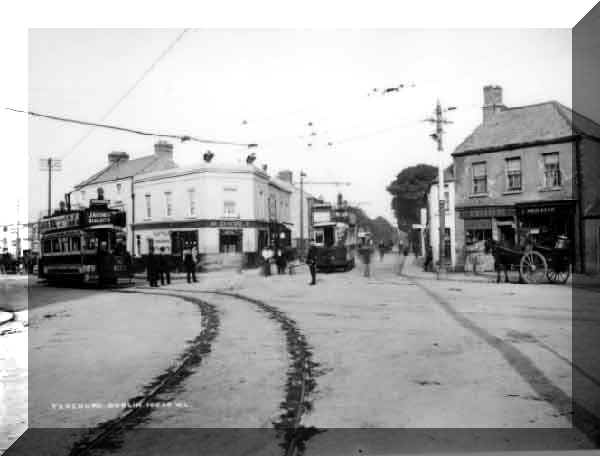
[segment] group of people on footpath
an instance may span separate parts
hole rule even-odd
[[[159,279],[161,285],[170,285],[171,281],[171,270],[173,269],[172,256],[166,252],[165,247],[160,247],[158,256],[155,252],[154,247],[150,247],[146,265],[147,275],[147,279],[151,287],[158,287]],[[198,251],[196,245],[186,245],[182,253],[182,260],[188,283],[197,282],[196,273],[196,269],[198,262]]]
[[[263,275],[266,277],[271,275],[271,264],[275,263],[278,275],[285,274],[286,269],[291,259],[290,256],[289,249],[285,249],[281,247],[275,248],[270,245],[266,245],[263,249],[261,253],[263,260]]]

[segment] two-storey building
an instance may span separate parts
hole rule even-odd
[[[453,152],[456,188],[456,241],[458,250],[478,240],[496,239],[508,244],[519,244],[526,234],[538,239],[566,234],[571,241],[575,270],[584,271],[590,252],[586,252],[586,240],[595,225],[585,220],[595,220],[594,201],[599,202],[595,192],[600,176],[598,161],[600,154],[600,126],[555,101],[510,108],[503,104],[501,86],[485,86],[484,91],[483,122]],[[592,227],[586,230],[586,223]]]

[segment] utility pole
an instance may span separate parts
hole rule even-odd
[[[303,210],[304,202],[304,193],[303,188],[304,182],[303,178],[307,176],[301,169],[300,174],[300,222],[299,226],[300,230],[300,242],[299,249],[302,254],[304,253],[304,208]]]
[[[455,110],[455,107],[448,107],[444,111],[438,98],[436,105],[435,117],[425,119],[426,122],[435,123],[436,129],[435,133],[430,135],[437,144],[437,149],[439,153],[438,172],[438,185],[439,217],[439,253],[438,258],[439,262],[438,273],[438,280],[445,271],[444,256],[445,234],[445,200],[444,196],[445,192],[444,175],[443,134],[443,125],[453,123],[447,120],[443,117],[443,113],[447,111]]]
[[[19,201],[17,201],[17,213],[16,234],[16,259],[20,258],[21,248],[20,249],[21,244],[19,226],[20,222],[19,221]]]
[[[40,170],[44,171],[48,171],[48,217],[52,216],[51,212],[52,208],[52,170],[56,171],[60,171],[62,163],[60,159],[55,159],[49,156],[48,158],[40,160]]]

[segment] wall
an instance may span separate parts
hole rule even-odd
[[[573,142],[561,144],[538,146],[512,150],[461,156],[454,156],[454,162],[456,189],[456,206],[499,205],[512,205],[518,202],[533,201],[571,199],[573,195]],[[559,152],[559,163],[561,171],[561,188],[557,190],[548,190],[543,188],[543,168],[542,153]],[[488,192],[485,196],[472,196],[472,164],[483,161],[487,162]],[[506,158],[521,157],[522,190],[517,192],[507,192],[506,163]]]
[[[434,264],[439,260],[439,206],[438,183],[431,185],[428,195],[428,210],[431,215],[429,219],[429,241],[433,251]],[[449,192],[449,198],[446,204],[445,219],[445,227],[450,229],[451,257],[451,265],[454,269],[457,263],[456,229],[455,200],[455,187],[454,182],[449,182],[444,184],[445,192]]]
[[[581,202],[582,214],[584,218],[582,226],[584,232],[583,241],[585,272],[590,273],[600,273],[600,168],[600,142],[592,139],[583,138],[580,143],[580,154]]]

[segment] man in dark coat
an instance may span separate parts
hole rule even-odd
[[[150,247],[148,256],[147,261],[147,277],[150,287],[158,287],[159,260],[154,253],[154,247]]]
[[[160,277],[161,285],[165,285],[165,280],[166,278],[166,285],[170,285],[171,282],[170,277],[170,260],[169,256],[165,252],[165,248],[160,246],[159,265],[159,273]]]
[[[197,282],[195,269],[196,265],[194,259],[192,249],[190,245],[186,245],[186,247],[183,252],[183,261],[186,272],[187,280],[188,283]]]
[[[311,277],[311,281],[310,285],[316,285],[316,278],[317,256],[317,249],[315,245],[311,244],[306,257],[306,262],[309,266]]]
[[[427,272],[433,260],[433,251],[431,245],[427,245],[426,250],[426,254],[424,266],[424,272]]]
[[[109,284],[110,282],[112,270],[114,270],[114,265],[112,260],[111,255],[107,247],[107,243],[103,241],[100,245],[97,255],[97,263],[98,287],[102,288]]]

